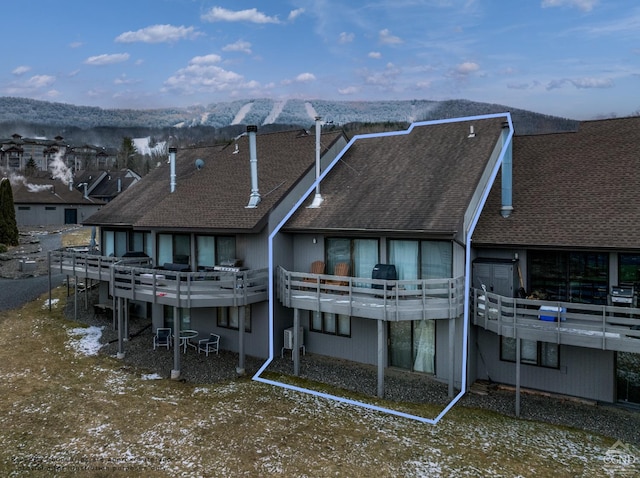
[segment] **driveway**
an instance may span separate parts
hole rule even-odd
[[[10,279],[0,278],[0,311],[10,310],[20,307],[26,303],[34,300],[49,290],[49,276],[46,274],[33,277]],[[48,251],[60,248],[62,235],[59,233],[37,235],[40,241],[41,251],[33,256],[46,257]],[[52,277],[52,287],[56,287],[60,285],[64,278],[64,274],[54,274]]]

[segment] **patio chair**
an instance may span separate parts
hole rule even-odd
[[[153,339],[153,346],[154,350],[159,347],[166,346],[168,350],[172,343],[171,328],[157,328],[156,333]]]
[[[210,352],[215,352],[218,356],[219,348],[220,336],[216,334],[211,333],[209,338],[198,340],[198,353],[203,352],[208,356]]]
[[[349,273],[349,265],[343,262],[341,263],[337,263],[334,268],[334,276],[341,276],[348,277]],[[339,286],[348,286],[349,282],[347,281],[333,280],[331,281],[327,281],[328,284]],[[342,290],[341,293],[345,293]]]
[[[311,268],[310,273],[315,274],[324,274],[325,264],[323,261],[317,260],[319,261],[315,261],[311,264]],[[315,285],[317,282],[315,278],[306,278],[302,280],[305,282],[311,283]]]

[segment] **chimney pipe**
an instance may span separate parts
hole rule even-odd
[[[261,200],[258,188],[258,173],[257,164],[256,141],[257,125],[247,125],[247,131],[249,138],[250,161],[251,179],[251,192],[248,205],[245,208],[256,208]]]
[[[315,152],[316,172],[316,182],[321,174],[320,152],[321,122],[321,116],[315,117],[315,122],[316,148]],[[315,194],[312,204],[308,208],[319,208],[323,200],[320,191],[320,185],[317,181]]]
[[[170,147],[169,150],[170,172],[170,191],[172,194],[175,190],[176,184],[176,164],[175,166],[177,147]]]
[[[119,178],[117,178],[117,193],[121,193],[122,191],[122,180],[119,176]]]
[[[88,183],[86,182],[83,183],[84,191],[84,198],[87,199],[88,199]]]
[[[512,190],[513,186],[512,175],[512,140],[506,145],[506,149],[502,165],[502,204],[500,212],[503,218],[508,218],[511,214],[513,210],[512,199]],[[508,137],[510,130],[508,121],[502,124],[503,129],[502,134],[503,147]]]

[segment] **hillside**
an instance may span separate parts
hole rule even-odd
[[[517,134],[532,134],[575,129],[576,121],[508,107],[501,105],[460,100],[437,101],[423,100],[397,101],[360,101],[292,100],[282,101],[267,99],[240,100],[186,108],[175,108],[140,110],[126,109],[106,109],[10,97],[0,97],[0,136],[6,137],[16,132],[25,136],[54,136],[60,133],[67,138],[91,130],[99,137],[106,133],[105,129],[123,129],[131,132],[128,136],[164,136],[168,134],[185,136],[177,130],[198,127],[224,129],[228,128],[233,132],[242,130],[242,125],[255,124],[269,130],[277,125],[309,127],[317,115],[337,126],[353,123],[403,123],[511,111]],[[86,140],[97,144],[101,142]]]

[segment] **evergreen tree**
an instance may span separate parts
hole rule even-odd
[[[19,243],[19,234],[16,221],[14,204],[12,190],[10,181],[5,178],[0,181],[0,243],[11,246],[17,246]]]
[[[136,167],[138,157],[138,153],[134,143],[131,137],[124,137],[122,143],[121,147],[118,153],[117,158],[118,163],[117,166],[118,169],[122,169],[127,168],[135,170],[135,165]]]
[[[25,167],[25,176],[30,177],[35,175],[38,169],[35,160],[31,156]]]

